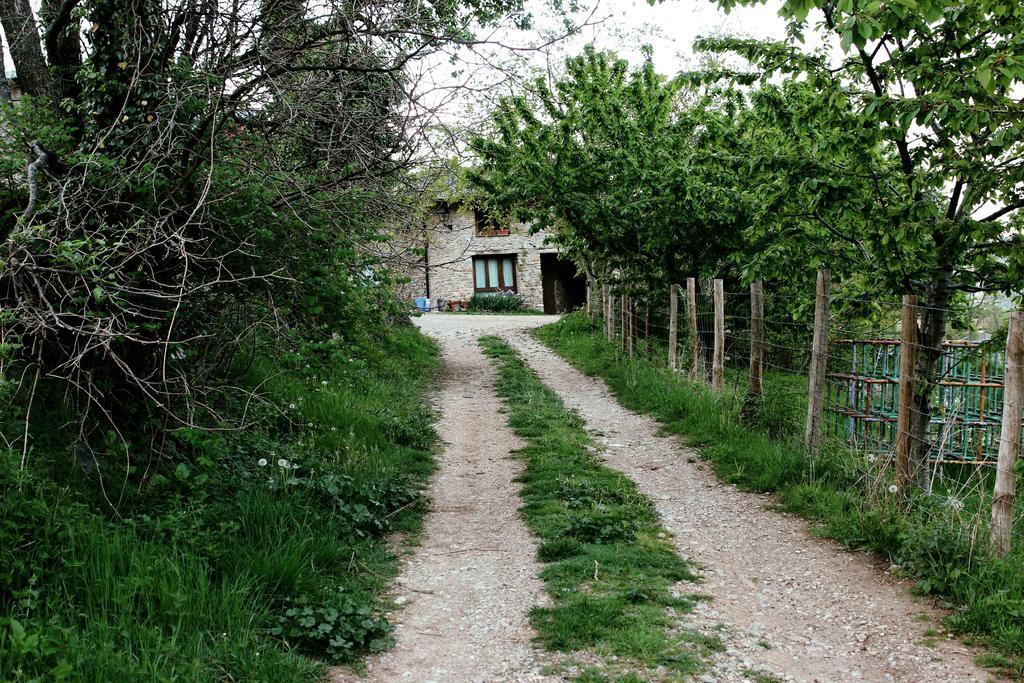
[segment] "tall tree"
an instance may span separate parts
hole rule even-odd
[[[386,0],[364,3],[298,0],[42,0],[42,34],[27,0],[0,0],[0,15],[27,101],[3,112],[10,135],[0,136],[0,165],[5,170],[0,217],[0,303],[6,340],[16,339],[22,362],[38,364],[41,377],[66,384],[68,401],[79,408],[85,439],[112,429],[151,435],[171,424],[211,424],[221,391],[228,391],[223,372],[245,341],[304,330],[310,335],[355,334],[341,323],[347,292],[364,285],[363,270],[374,257],[363,247],[408,209],[395,191],[425,123],[406,72],[409,63],[471,36],[470,26],[525,18],[520,0],[478,0],[468,3]]]
[[[565,63],[564,74],[553,85],[538,79],[531,97],[505,99],[494,114],[492,135],[476,139],[472,145],[481,165],[471,176],[495,204],[555,234],[555,240],[605,276],[614,272],[622,284],[643,283],[648,290],[679,282],[682,275],[711,271],[720,265],[738,231],[740,205],[728,162],[714,164],[707,151],[714,141],[732,134],[729,99],[708,98],[688,106],[683,100],[679,83],[658,76],[649,58],[635,70],[615,55],[590,48]]]
[[[784,0],[780,12],[790,19],[790,38],[786,43],[724,38],[698,40],[698,47],[715,53],[736,52],[756,68],[751,72],[720,70],[712,76],[763,84],[776,75],[802,79],[807,85],[787,101],[775,100],[775,110],[788,120],[793,144],[816,160],[802,176],[791,166],[781,180],[804,191],[807,219],[781,237],[791,240],[841,239],[856,248],[893,293],[918,293],[923,310],[919,324],[918,385],[914,401],[913,460],[920,477],[925,477],[931,402],[950,306],[956,291],[1018,291],[1024,260],[1018,210],[1024,207],[1024,142],[1021,137],[1024,107],[1014,91],[1024,79],[1024,6],[999,0],[923,0],[883,3],[878,0]],[[817,28],[836,39],[847,56],[835,65],[822,54],[806,54],[798,46],[812,9],[822,14]],[[760,0],[716,0],[727,11],[737,4],[758,4]],[[853,183],[856,191],[842,194]]]
[[[0,0],[0,24],[3,28],[21,89],[24,93],[34,96],[49,96],[53,94],[52,82],[43,53],[38,26],[29,0]]]

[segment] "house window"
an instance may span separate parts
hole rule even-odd
[[[474,280],[475,292],[479,293],[513,291],[517,292],[516,271],[516,255],[494,255],[492,256],[477,256],[473,258],[474,270]]]
[[[499,227],[495,220],[485,211],[478,208],[474,208],[474,217],[475,231],[478,236],[488,237],[509,235],[510,231],[508,227]]]

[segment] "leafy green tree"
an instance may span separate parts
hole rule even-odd
[[[589,48],[565,63],[565,75],[551,86],[542,79],[536,82],[532,96],[505,99],[493,115],[493,132],[472,142],[481,166],[469,175],[485,191],[493,203],[539,228],[553,231],[555,241],[594,271],[608,277],[615,272],[623,285],[642,282],[647,290],[679,281],[681,276],[716,270],[737,234],[738,196],[727,165],[708,163],[712,140],[736,133],[730,125],[730,101],[707,100],[689,106],[684,100],[680,81],[669,81],[658,75],[649,59],[635,69],[613,54]]]
[[[82,420],[81,439],[95,442],[111,427],[148,445],[165,443],[156,434],[178,425],[207,426],[225,423],[226,394],[238,389],[230,373],[250,362],[258,345],[359,336],[356,322],[377,330],[381,319],[356,313],[359,307],[381,314],[395,309],[373,299],[387,290],[366,274],[376,257],[368,248],[409,210],[396,188],[408,169],[420,130],[406,69],[411,61],[468,38],[467,27],[508,19],[522,27],[528,19],[519,0],[435,3],[386,0],[358,7],[338,1],[278,0],[238,3],[221,0],[42,0],[37,13],[27,0],[0,1],[0,24],[8,38],[19,37],[11,55],[24,96],[16,108],[0,103],[4,134],[0,140],[0,302],[4,355],[35,366],[44,382],[59,386]]]
[[[864,263],[862,270],[893,293],[917,293],[924,308],[919,324],[918,387],[915,395],[914,462],[923,477],[932,390],[937,380],[940,347],[956,292],[1018,291],[1024,263],[1018,212],[1024,205],[1024,143],[1021,138],[1023,106],[1014,90],[1024,79],[1024,6],[999,0],[901,0],[883,3],[878,0],[785,0],[780,12],[790,19],[790,39],[781,43],[729,38],[703,39],[697,46],[710,52],[740,54],[755,68],[751,71],[719,69],[704,76],[760,85],[761,113],[769,131],[751,142],[750,154],[766,182],[752,186],[754,200],[795,218],[789,225],[762,219],[759,223],[770,249],[783,254],[826,242],[841,243]],[[813,10],[821,10],[820,30],[837,40],[846,56],[836,65],[823,54],[807,54],[798,46]],[[760,0],[715,0],[726,9]],[[780,87],[769,85],[777,75],[795,81]]]

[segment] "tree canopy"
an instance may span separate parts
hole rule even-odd
[[[538,80],[531,96],[506,100],[494,114],[494,133],[473,143],[481,163],[474,176],[498,203],[555,232],[584,261],[621,278],[665,285],[690,276],[731,269],[746,279],[785,278],[797,268],[827,267],[857,288],[889,296],[911,293],[920,297],[918,376],[923,378],[916,401],[918,443],[924,444],[941,343],[958,296],[979,292],[1019,293],[1024,245],[1019,210],[1024,207],[1024,150],[1020,85],[1024,80],[1024,8],[998,0],[910,2],[787,0],[780,10],[790,21],[787,41],[762,41],[732,37],[700,38],[695,47],[706,55],[703,68],[668,79],[656,75],[649,59],[635,71],[615,56],[590,49],[569,61],[553,86]],[[811,29],[834,39],[843,57],[803,49],[802,38]],[[810,26],[811,9],[821,13],[821,23]],[[736,0],[717,0],[728,11]]]
[[[662,286],[685,273],[714,272],[731,249],[737,248],[745,215],[742,200],[730,175],[736,172],[727,159],[714,159],[711,154],[737,135],[732,119],[735,103],[730,97],[689,97],[679,79],[669,80],[657,74],[650,59],[635,69],[613,54],[588,48],[579,56],[566,61],[564,75],[552,84],[539,78],[530,94],[504,100],[494,114],[492,135],[475,138],[472,145],[482,161],[471,175],[495,205],[554,233],[557,242],[592,272],[617,273],[620,281]],[[707,234],[717,234],[717,240],[706,240]]]

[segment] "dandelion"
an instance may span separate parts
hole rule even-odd
[[[289,465],[289,463],[286,459],[282,458],[277,461],[277,463],[280,468],[287,468]]]
[[[267,466],[268,462],[266,458],[260,458],[258,461],[258,466],[263,467]]]
[[[328,381],[324,380],[322,382],[321,380],[321,385],[326,386],[328,385]]]
[[[295,410],[297,407],[298,406],[294,403],[290,403],[288,407],[290,408],[288,409]]]
[[[307,424],[308,429],[309,428],[313,428],[314,424],[311,422]]]
[[[332,426],[331,429],[332,432],[336,432],[337,431],[337,427],[336,426]]]
[[[893,484],[888,487],[888,491],[893,494],[897,493],[898,491],[898,486],[894,484]]]

